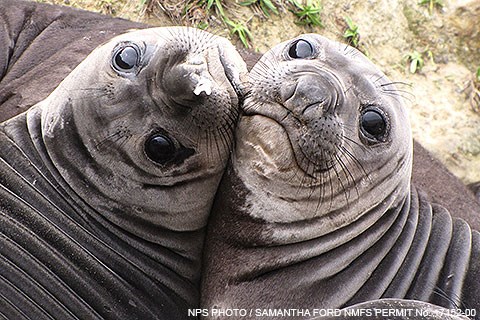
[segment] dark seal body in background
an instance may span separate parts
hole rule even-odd
[[[199,297],[200,263],[207,220],[217,187],[229,157],[238,105],[238,96],[246,66],[234,48],[227,40],[196,29],[174,27],[146,29],[118,36],[96,49],[70,73],[48,97],[25,112],[0,124],[0,318],[13,319],[188,319],[188,308],[197,308]]]
[[[480,233],[471,230],[465,221],[453,218],[444,207],[431,202],[411,184],[412,150],[413,146],[407,113],[393,83],[357,50],[313,34],[302,36],[274,47],[250,71],[249,90],[237,130],[235,151],[217,194],[207,233],[202,281],[202,308],[243,308],[247,309],[316,308],[325,309],[342,308],[367,301],[389,298],[419,300],[448,308],[473,309],[480,311]]]
[[[114,37],[131,29],[139,29],[147,27],[147,25],[118,18],[114,18],[82,10],[61,6],[55,6],[31,1],[13,0],[0,0],[0,122],[26,110],[38,102],[46,98],[61,81],[96,47]]]
[[[96,47],[116,35],[131,29],[139,29],[148,27],[148,25],[72,8],[19,0],[0,0],[2,11],[0,15],[0,121],[3,121],[27,109],[47,96],[68,74],[80,62]],[[479,209],[480,204],[466,186],[450,173],[446,168],[418,143],[414,142],[413,178],[414,183],[427,193],[432,200],[443,205],[454,216],[465,218],[476,229],[480,229]],[[251,68],[261,55],[241,48],[239,52]]]

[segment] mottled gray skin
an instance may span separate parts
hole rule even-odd
[[[187,319],[187,308],[198,307],[199,297],[200,262],[207,220],[216,190],[230,153],[242,76],[246,71],[246,66],[234,48],[227,40],[200,30],[179,27],[175,28],[155,28],[124,34],[96,49],[68,76],[50,96],[27,111],[0,125],[0,301],[0,316],[9,319],[78,319]],[[173,141],[175,158],[161,163],[151,160],[144,149],[148,140],[153,133],[161,133]],[[114,62],[116,55],[127,46],[134,46],[139,50],[132,69],[119,69]]]
[[[452,219],[445,209],[429,202],[410,182],[412,162],[412,141],[407,114],[396,86],[357,50],[311,33],[278,45],[264,55],[250,73],[249,88],[236,134],[236,145],[233,160],[222,180],[209,223],[206,242],[202,283],[202,308],[341,308],[367,301],[385,298],[415,299],[447,307],[480,308],[480,236],[462,220]],[[386,132],[377,138],[369,136],[361,128],[361,114],[367,110],[377,110],[386,120]],[[289,50],[297,39],[304,39],[312,45],[314,53],[303,59],[289,58]]]

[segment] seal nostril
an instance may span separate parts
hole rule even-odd
[[[310,113],[314,112],[323,113],[324,109],[325,102],[324,101],[315,102],[308,105],[302,110],[302,115],[306,115],[307,117]]]
[[[313,118],[336,112],[337,108],[342,105],[343,98],[341,86],[329,73],[326,72],[319,75],[310,73],[306,73],[297,78],[293,79],[281,87],[281,103],[292,112],[298,116],[307,116]]]
[[[335,110],[338,100],[337,94],[332,96],[329,96],[323,97],[316,101],[308,104],[304,107],[302,111],[302,115],[308,115],[312,113],[313,112],[315,112],[315,114],[321,114],[322,116],[328,114],[330,110]]]
[[[186,63],[182,63],[172,67],[171,69],[159,74],[159,78],[157,82],[162,84],[163,90],[171,99],[176,105],[183,107],[190,108],[195,105],[201,104],[205,96],[211,95],[213,90],[213,83],[204,65],[193,65]]]

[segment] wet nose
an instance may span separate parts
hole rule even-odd
[[[207,63],[203,57],[190,57],[183,62],[175,65],[164,75],[163,84],[165,92],[176,101],[182,105],[199,103],[202,96],[208,96],[212,93],[212,89],[214,85],[214,81],[209,73]]]
[[[281,94],[283,105],[296,115],[303,118],[315,118],[323,116],[330,113],[333,114],[339,104],[343,94],[341,87],[337,80],[327,74],[323,75],[311,74],[303,75],[297,78],[293,79],[289,85],[283,86]]]

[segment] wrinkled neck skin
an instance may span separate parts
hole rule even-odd
[[[57,273],[60,278],[45,287],[45,291],[57,294],[63,290],[75,290],[72,296],[66,294],[64,306],[76,315],[88,314],[88,318],[108,318],[127,317],[137,314],[149,319],[185,319],[186,309],[198,305],[199,257],[203,248],[204,228],[188,231],[174,231],[156,226],[156,238],[143,239],[108,220],[109,214],[115,214],[119,207],[112,207],[112,211],[108,211],[108,207],[94,207],[91,200],[100,196],[97,189],[89,194],[91,198],[84,198],[85,190],[76,190],[77,185],[68,183],[60,173],[56,163],[50,156],[42,135],[41,106],[37,105],[25,113],[2,124],[2,141],[5,133],[12,145],[20,151],[16,158],[9,159],[4,156],[24,183],[28,181],[17,201],[27,203],[33,210],[32,220],[42,224],[46,218],[51,237],[59,238],[58,243],[44,245],[48,254],[51,248],[55,252],[51,259],[54,266],[48,268],[48,273]],[[36,266],[30,255],[25,254],[26,272],[30,273]],[[69,169],[74,172],[83,168],[73,168],[87,159],[76,156]],[[46,310],[55,306],[50,295],[45,295],[42,299]],[[138,210],[125,204],[125,215],[130,214],[134,222]],[[42,229],[36,225],[31,232],[42,240]],[[43,255],[32,241],[31,250],[35,255]],[[64,262],[69,272],[67,276],[58,273],[66,268],[56,260]],[[16,167],[17,163],[28,163],[27,168],[32,167],[27,172],[20,166]],[[51,205],[45,209],[42,202],[47,202]],[[16,211],[13,205],[11,211],[15,218]],[[77,299],[81,301],[81,305],[75,305]],[[72,139],[72,145],[79,144]],[[45,186],[54,191],[44,190]],[[82,271],[77,270],[79,264]]]
[[[85,222],[84,227],[110,247],[119,252],[130,261],[132,269],[139,269],[159,284],[174,292],[184,303],[179,305],[197,306],[200,262],[207,219],[212,205],[214,196],[229,156],[237,111],[240,74],[247,71],[243,61],[229,42],[202,31],[185,28],[159,28],[139,32],[137,36],[124,35],[97,49],[72,72],[48,98],[35,106],[26,113],[4,124],[5,132],[17,144],[17,136],[28,136],[37,152],[33,156],[29,150],[24,151],[28,157],[41,161],[46,171],[45,176],[50,177],[59,185],[59,193],[65,195]],[[159,133],[169,137],[179,154],[166,163],[157,163],[147,156],[145,147],[149,137]],[[114,54],[126,46],[135,46],[139,55],[132,72],[118,72],[113,69]],[[184,314],[177,314],[179,318],[186,317],[186,309]]]
[[[395,87],[373,64],[356,50],[317,35],[303,35],[275,47],[265,55],[249,74],[251,89],[243,107],[243,114],[237,127],[235,152],[217,193],[207,233],[202,282],[202,308],[286,309],[339,308],[382,298],[404,298],[424,301],[447,307],[478,307],[478,280],[471,280],[478,276],[479,234],[471,232],[465,222],[452,219],[445,209],[429,202],[410,182],[412,163],[412,141],[407,113]]]
[[[241,117],[236,133],[236,148],[233,159],[220,185],[212,213],[207,235],[202,282],[202,308],[339,308],[348,305],[365,283],[388,251],[387,247],[368,251],[370,247],[378,247],[384,241],[382,237],[389,233],[387,246],[394,246],[399,230],[409,216],[411,152],[392,153],[387,157],[377,157],[375,162],[366,161],[375,154],[366,149],[355,149],[355,157],[362,165],[362,171],[354,164],[347,170],[337,168],[313,178],[300,170],[295,159],[292,149],[285,146],[290,143],[285,129],[276,122],[261,115]]]
[[[308,60],[285,59],[284,42],[263,56],[258,65],[250,73],[251,91],[245,101],[244,112],[236,131],[236,145],[233,159],[219,190],[209,226],[202,293],[204,307],[286,307],[285,303],[294,307],[340,307],[348,301],[364,282],[351,275],[352,280],[333,276],[345,269],[378,241],[396,221],[404,221],[408,213],[412,159],[412,141],[406,112],[398,97],[381,92],[381,84],[392,83],[365,58],[339,44],[333,44],[314,35],[311,42],[318,52],[316,56]],[[387,115],[387,129],[386,137],[372,143],[361,137],[360,114],[372,107]],[[359,277],[366,277],[378,263],[379,255],[359,271]],[[334,291],[327,282],[332,277],[342,289]],[[223,261],[215,261],[215,253],[221,253]],[[298,299],[289,303],[288,297],[297,295]]]

